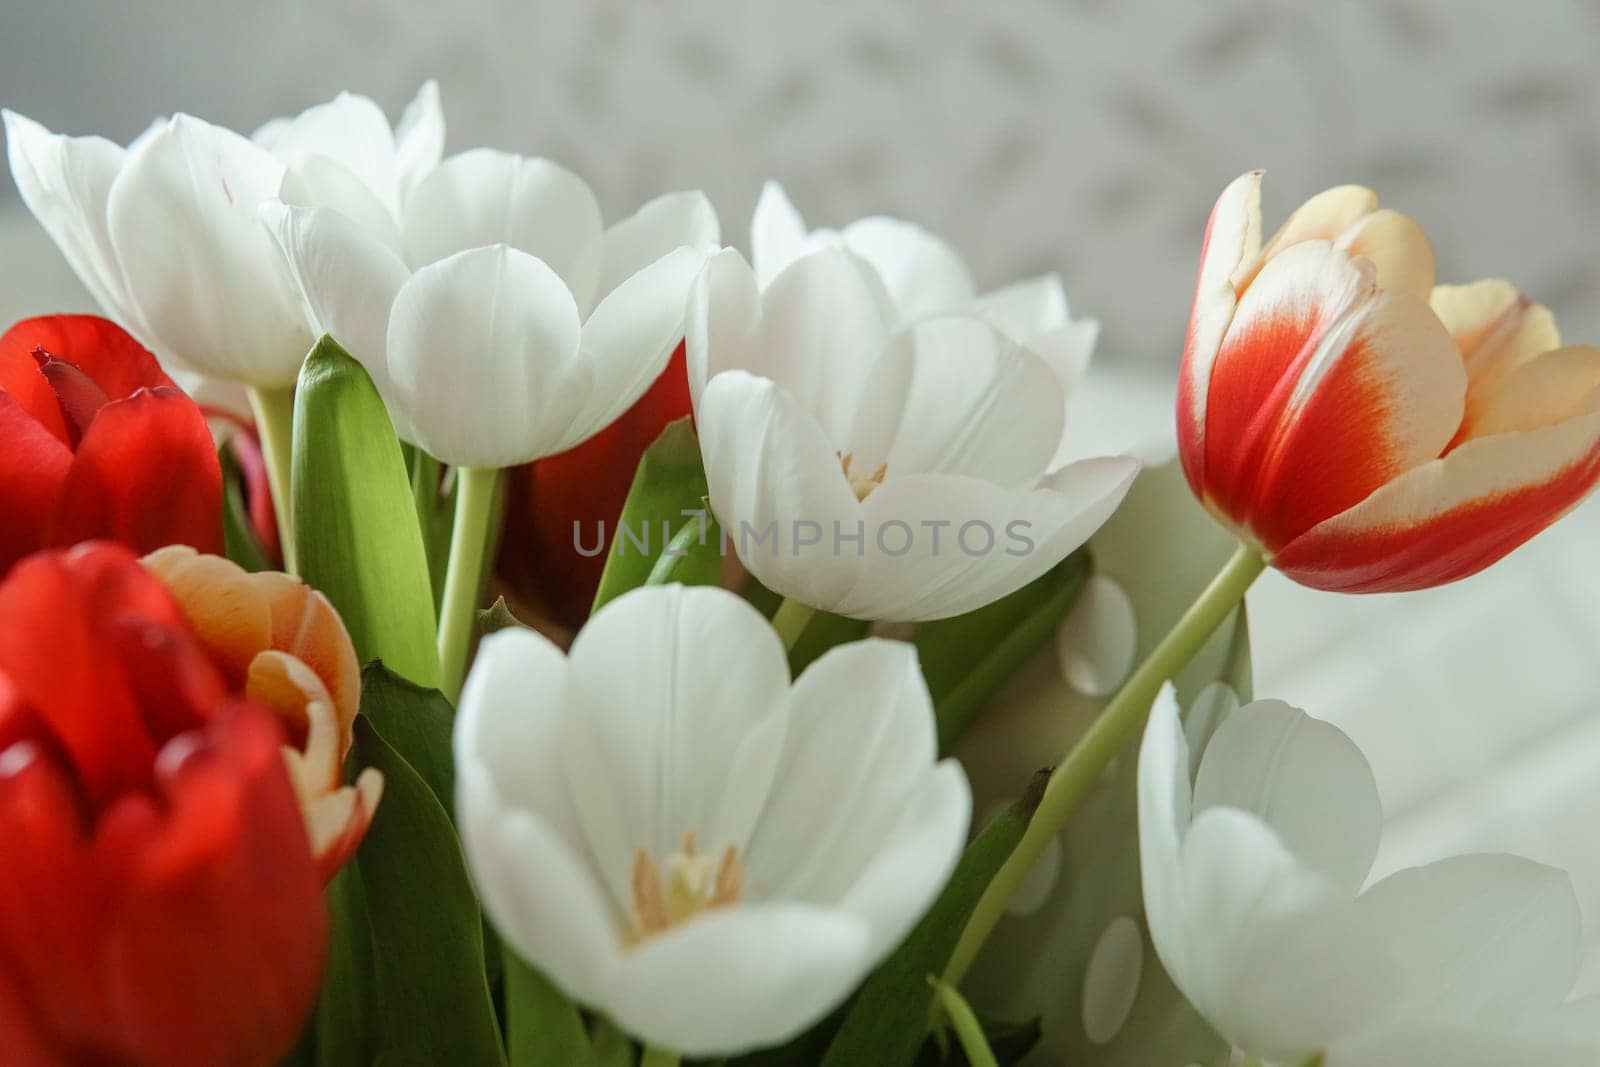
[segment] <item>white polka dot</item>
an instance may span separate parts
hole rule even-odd
[[[1129,1015],[1137,998],[1143,963],[1143,946],[1139,923],[1131,917],[1124,915],[1113,919],[1104,930],[1092,950],[1086,970],[1082,1006],[1082,1017],[1085,1033],[1091,1043],[1102,1046],[1114,1039]]]
[[[1063,850],[1061,839],[1055,836],[1046,844],[1038,859],[1019,884],[1007,906],[1008,913],[1015,916],[1028,916],[1039,910],[1050,897],[1059,879],[1062,864]]]
[[[1118,583],[1102,574],[1090,577],[1057,632],[1056,645],[1059,669],[1063,678],[1075,689],[1087,696],[1096,697],[1108,696],[1116,690],[1133,667],[1137,646],[1137,624],[1131,599]]]

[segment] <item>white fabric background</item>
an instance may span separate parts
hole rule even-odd
[[[441,79],[452,148],[484,143],[557,157],[590,179],[612,217],[662,189],[703,186],[720,206],[727,238],[742,245],[761,180],[779,176],[810,220],[827,225],[879,210],[913,217],[956,241],[989,285],[1048,268],[1064,275],[1077,312],[1103,321],[1102,356],[1169,377],[1176,365],[1202,224],[1214,194],[1237,172],[1265,165],[1269,216],[1329,183],[1363,181],[1430,229],[1446,281],[1503,273],[1554,308],[1569,340],[1600,341],[1600,88],[1593,74],[1600,7],[1575,0],[1353,0],[1343,4],[1047,0],[972,5],[955,0],[795,4],[744,0],[425,3],[413,0],[194,5],[170,0],[115,5],[72,1],[0,11],[0,101],[57,129],[132,138],[156,114],[182,108],[243,129],[349,87],[368,92],[395,113],[425,76]],[[1452,588],[1400,597],[1346,598],[1304,592],[1269,574],[1253,598],[1259,694],[1284,697],[1346,728],[1374,761],[1392,827],[1379,862],[1387,869],[1467,849],[1508,849],[1571,869],[1584,902],[1593,944],[1600,929],[1600,502],[1594,502],[1490,574]],[[0,179],[0,317],[86,306],[82,292]]]

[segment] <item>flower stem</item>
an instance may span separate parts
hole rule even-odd
[[[771,621],[774,628],[778,633],[786,651],[792,649],[814,616],[816,609],[792,598],[785,598],[780,604]]]
[[[459,697],[475,615],[483,579],[484,559],[490,534],[489,525],[502,470],[482,468],[458,468],[456,507],[442,602],[438,638],[441,689],[452,702]]]
[[[639,1062],[639,1067],[678,1067],[681,1058],[678,1054],[652,1046],[648,1046],[643,1049],[642,1057]]]
[[[998,1067],[998,1061],[988,1042],[980,1022],[970,1005],[953,986],[930,975],[928,980],[934,989],[936,997],[965,1053],[967,1061],[974,1067]]]
[[[290,473],[292,464],[294,385],[272,388],[250,387],[248,395],[266,468],[286,572],[296,573],[295,533],[292,522]]]
[[[1055,769],[1022,838],[989,885],[970,918],[944,973],[946,983],[959,984],[1021,881],[1050,842],[1061,831],[1108,766],[1142,726],[1162,685],[1176,675],[1194,656],[1238,604],[1266,564],[1258,550],[1241,544],[1209,585],[1133,674]]]

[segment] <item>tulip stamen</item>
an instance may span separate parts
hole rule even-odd
[[[886,473],[887,463],[880,464],[869,476],[851,472],[853,453],[847,451],[838,454],[844,474],[858,501],[864,501],[868,495],[882,483]]]
[[[686,830],[678,850],[659,865],[648,846],[640,845],[635,850],[631,878],[633,902],[633,928],[629,941],[634,944],[679,925],[705,911],[729,906],[738,902],[742,894],[744,871],[737,847],[730,843],[718,858],[698,851],[694,830]]]

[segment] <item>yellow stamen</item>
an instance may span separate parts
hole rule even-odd
[[[694,830],[687,830],[678,850],[666,858],[665,863],[659,866],[649,848],[641,845],[636,848],[631,877],[633,900],[633,927],[628,942],[634,944],[679,925],[704,911],[734,905],[740,900],[743,883],[743,865],[736,846],[729,843],[718,860],[698,852]]]
[[[843,472],[858,500],[863,501],[875,489],[882,484],[886,471],[887,463],[881,464],[869,475],[852,474],[851,467],[854,453],[844,452],[839,454]]]

